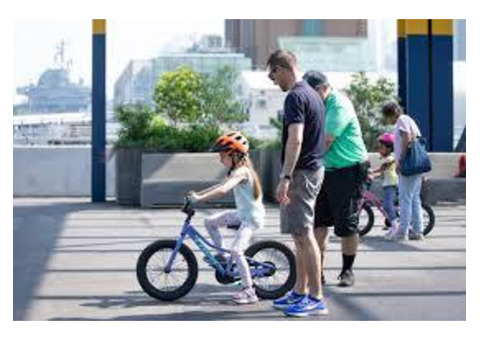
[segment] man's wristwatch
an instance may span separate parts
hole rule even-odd
[[[280,178],[285,179],[291,181],[291,179],[292,179],[290,175],[284,175]]]

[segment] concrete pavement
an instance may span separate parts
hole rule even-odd
[[[13,216],[13,283],[14,289],[13,320],[298,320],[284,317],[281,313],[272,309],[270,301],[262,301],[255,305],[237,306],[229,302],[230,295],[238,288],[234,286],[223,286],[215,282],[212,271],[201,262],[201,254],[195,252],[200,265],[199,277],[195,288],[183,299],[170,303],[153,300],[142,291],[136,280],[135,266],[138,255],[145,246],[158,238],[171,238],[178,235],[184,216],[178,209],[145,210],[122,208],[113,203],[92,204],[86,199],[14,199]],[[306,318],[317,320],[466,320],[466,207],[462,205],[440,205],[435,207],[437,225],[425,242],[390,243],[383,240],[381,227],[375,227],[362,241],[355,266],[356,286],[349,288],[339,288],[334,285],[341,266],[340,241],[333,236],[326,260],[327,285],[323,288],[331,315]],[[256,240],[271,238],[293,245],[288,236],[278,234],[278,209],[274,206],[267,206],[266,227],[256,235]],[[201,225],[202,217],[217,210],[209,209],[198,212],[194,219],[194,225]],[[226,231],[227,240],[231,239],[233,231]],[[382,220],[377,216],[377,225]]]

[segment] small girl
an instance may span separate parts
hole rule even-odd
[[[385,237],[388,239],[398,230],[398,223],[395,204],[395,200],[398,188],[398,176],[396,172],[396,167],[395,158],[393,153],[395,136],[391,133],[384,133],[378,138],[379,146],[379,152],[382,158],[382,163],[379,168],[372,171],[373,177],[381,176],[383,180],[382,182],[383,194],[383,207],[388,217],[391,226]]]
[[[248,157],[249,147],[247,139],[240,132],[231,132],[219,137],[212,149],[213,152],[219,152],[220,161],[229,171],[225,180],[221,183],[197,193],[192,191],[189,195],[193,202],[201,202],[221,197],[233,189],[236,206],[236,210],[229,210],[215,214],[206,218],[204,224],[215,246],[224,248],[223,240],[218,228],[230,225],[240,225],[231,247],[231,252],[242,279],[242,290],[233,296],[233,300],[239,304],[254,303],[258,301],[253,285],[249,267],[243,252],[248,245],[254,231],[262,227],[265,213],[262,201],[262,188],[258,177]],[[220,259],[223,255],[219,253],[216,257]]]

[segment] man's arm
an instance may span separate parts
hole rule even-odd
[[[301,152],[301,148],[303,140],[304,124],[297,123],[289,125],[288,130],[288,138],[286,142],[285,149],[284,165],[283,166],[282,175],[286,175],[290,176],[292,175],[296,165]]]

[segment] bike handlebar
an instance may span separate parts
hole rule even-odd
[[[369,178],[367,178],[364,182],[365,187],[368,189],[370,189],[371,185],[372,187],[373,181],[373,180]]]
[[[195,214],[194,203],[190,198],[188,195],[184,197],[184,201],[185,201],[184,205],[181,210],[181,211],[185,213],[190,217],[194,215]]]

